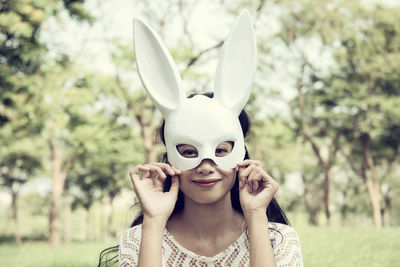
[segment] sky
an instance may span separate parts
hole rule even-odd
[[[64,13],[59,21],[51,20],[47,23],[46,28],[42,35],[43,40],[49,44],[50,50],[66,52],[68,54],[79,62],[85,64],[94,69],[107,73],[111,73],[115,70],[110,66],[108,51],[109,40],[117,39],[126,44],[132,43],[133,21],[134,18],[141,18],[146,20],[141,14],[143,9],[141,1],[125,0],[102,1],[96,0],[88,0],[85,6],[97,19],[93,26],[83,23],[77,23],[73,21]],[[220,37],[221,33],[228,30],[227,23],[229,20],[225,17],[221,16],[222,11],[218,11],[212,1],[200,1],[193,10],[190,20],[190,32],[193,32],[193,39],[204,48],[209,46],[215,44],[215,36]],[[168,36],[164,39],[168,47],[168,41],[176,40],[180,31],[177,24],[172,23],[168,25]]]

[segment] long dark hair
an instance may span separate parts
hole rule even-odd
[[[266,210],[266,214],[269,222],[281,223],[286,225],[290,225],[289,221],[275,197],[271,201]],[[114,246],[106,249],[101,252],[99,259],[99,266],[107,266],[111,263],[106,263],[113,261],[118,262],[117,255],[109,256],[118,252],[118,246]],[[243,215],[243,211],[240,204],[239,195],[239,188],[238,177],[236,176],[235,182],[231,190],[231,199],[232,207]],[[250,130],[251,122],[244,108],[239,115],[239,119],[244,137],[246,137]],[[178,213],[183,210],[184,204],[184,196],[181,190],[179,189],[177,201],[171,216]],[[130,226],[131,227],[141,224],[143,221],[143,214],[141,210],[133,221]],[[171,176],[168,175],[163,185],[163,191],[168,192],[171,186]],[[165,121],[164,119],[158,133],[163,144],[165,145],[165,138],[164,133]],[[209,92],[202,94],[213,99],[213,93]],[[168,162],[166,153],[163,153],[163,162]],[[246,147],[245,159],[250,159],[248,152]],[[193,94],[188,97],[191,98],[197,94]]]

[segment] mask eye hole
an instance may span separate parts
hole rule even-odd
[[[198,153],[197,149],[194,146],[186,144],[180,144],[176,146],[177,150],[181,156],[185,157],[186,158],[194,158],[198,157]]]
[[[221,143],[217,146],[217,147],[215,151],[215,156],[220,157],[224,157],[228,155],[232,152],[234,146],[234,142],[232,141],[225,141]]]

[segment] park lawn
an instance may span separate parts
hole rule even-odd
[[[329,228],[295,227],[301,240],[304,262],[306,267],[396,267],[400,266],[400,229],[396,228],[377,230],[369,228]],[[98,256],[100,251],[105,248],[114,245],[114,243],[73,243],[69,246],[65,246],[55,250],[49,248],[46,242],[30,242],[24,244],[21,248],[17,248],[10,244],[0,244],[0,266],[53,266],[57,267],[78,266],[96,266],[98,261]]]
[[[67,246],[62,246],[58,249],[50,249],[47,242],[30,242],[23,244],[20,248],[16,248],[13,244],[0,244],[0,266],[33,267],[61,267],[80,266],[84,267],[86,266],[90,267],[97,266],[99,253],[105,248],[118,244],[118,240],[113,243],[92,243],[74,242]]]
[[[400,267],[400,228],[389,228],[380,230],[376,230],[372,228],[328,228],[324,227],[318,228],[305,227],[305,228],[296,229],[300,237],[305,267],[322,267],[320,266],[332,267]]]

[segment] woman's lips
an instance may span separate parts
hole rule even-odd
[[[193,180],[193,184],[194,182],[197,186],[204,187],[210,187],[214,185],[220,181],[222,179],[211,179],[207,180]]]

